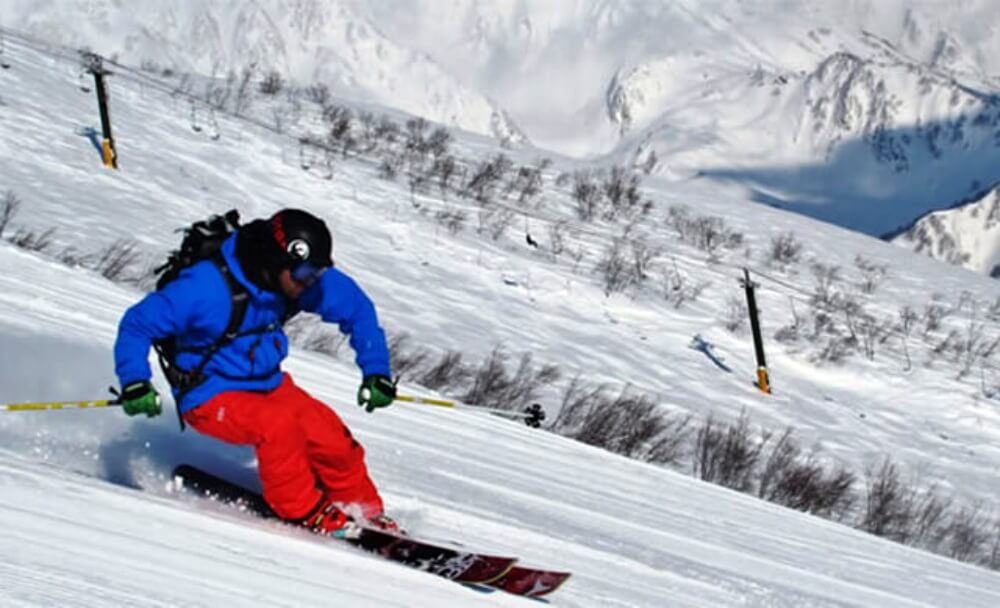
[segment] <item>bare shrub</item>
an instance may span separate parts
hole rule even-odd
[[[689,208],[683,205],[676,205],[669,208],[666,220],[666,224],[674,229],[681,240],[694,246],[708,253],[711,259],[717,259],[722,249],[734,249],[740,247],[743,242],[743,235],[730,228],[721,217],[704,215],[696,216],[691,213]]]
[[[693,430],[691,425],[693,414],[677,414],[660,415],[662,427],[660,433],[650,444],[645,459],[652,463],[661,464],[677,465],[685,454],[686,445]]]
[[[0,238],[2,238],[4,232],[11,221],[16,215],[22,203],[13,190],[6,190],[0,203]]]
[[[792,321],[787,325],[781,327],[776,331],[774,336],[777,341],[784,343],[790,343],[797,342],[800,338],[803,331],[804,325],[803,319],[796,311],[794,298],[790,296],[789,299],[792,315]]]
[[[260,93],[269,96],[276,96],[284,87],[285,83],[283,78],[278,71],[273,69],[265,74],[258,87]]]
[[[903,347],[906,364],[904,370],[907,371],[912,368],[912,363],[909,351],[908,342],[913,329],[916,325],[918,321],[918,316],[909,305],[904,305],[898,312],[898,322],[895,328],[896,333],[900,335],[901,341]]]
[[[458,351],[448,351],[442,355],[436,363],[427,369],[416,371],[415,380],[420,384],[434,390],[441,390],[461,385],[465,380],[471,376],[471,371],[463,363],[463,354]]]
[[[499,207],[491,204],[481,205],[478,213],[479,223],[479,232],[488,234],[492,240],[497,241],[509,230],[516,218],[516,213],[512,210]]]
[[[285,325],[285,331],[292,343],[303,350],[325,354],[332,357],[337,357],[346,341],[346,337],[339,332],[319,320],[317,316],[309,314],[298,314]]]
[[[814,452],[803,454],[800,444],[794,437],[794,430],[788,427],[773,445],[762,469],[758,487],[758,496],[765,499],[791,508],[832,519],[840,519],[854,503],[852,488],[856,478],[854,474],[842,466],[835,466],[828,470],[817,459]]]
[[[93,269],[109,280],[119,282],[134,282],[138,276],[128,273],[140,260],[140,254],[137,243],[131,240],[122,238],[107,246],[95,256]]]
[[[498,154],[493,158],[478,165],[473,172],[472,176],[464,187],[463,192],[464,196],[471,196],[481,203],[489,202],[493,197],[496,188],[513,165],[512,161],[504,154]]]
[[[732,333],[737,333],[747,326],[748,320],[747,306],[743,298],[731,294],[726,301],[726,307],[723,321],[725,329]]]
[[[55,228],[50,228],[40,233],[26,228],[18,228],[9,240],[14,245],[25,250],[42,253],[48,250],[51,246]]]
[[[980,503],[969,506],[963,506],[951,518],[947,525],[945,534],[947,539],[944,546],[945,554],[953,558],[963,561],[972,561],[984,554],[989,540],[988,519]]]
[[[496,347],[477,369],[472,372],[472,386],[461,399],[466,402],[480,404],[503,409],[515,409],[536,400],[537,394],[541,388],[559,379],[560,372],[555,366],[546,364],[536,368],[529,353],[525,353],[521,357],[516,370],[509,370],[507,364],[510,356],[500,347]]]
[[[719,425],[711,415],[696,433],[693,464],[695,476],[703,480],[741,491],[748,491],[753,485],[755,470],[767,438],[757,441],[750,427],[748,415],[744,412],[736,422],[728,425]]]
[[[442,209],[435,212],[435,220],[442,225],[453,235],[461,232],[468,218],[467,212],[461,209]]]
[[[803,249],[803,245],[796,237],[794,233],[789,231],[775,236],[771,238],[769,247],[766,251],[766,262],[769,265],[778,265],[785,266],[798,263],[801,259]]]
[[[455,157],[451,155],[447,155],[436,158],[431,168],[431,177],[437,179],[438,187],[442,197],[446,198],[448,191],[451,187],[452,178],[455,177],[458,166]]]
[[[696,283],[690,280],[688,276],[679,269],[674,258],[671,265],[663,272],[662,283],[663,291],[665,299],[672,304],[675,309],[689,301],[693,302],[697,300],[705,289],[711,284],[707,280]]]
[[[590,172],[578,171],[573,174],[572,193],[573,198],[576,203],[576,209],[578,217],[583,221],[591,221],[596,217],[599,207],[601,195],[600,187],[594,175]]]
[[[828,265],[821,263],[814,263],[811,268],[815,279],[815,284],[810,303],[815,307],[829,311],[840,307],[842,297],[842,293],[836,286],[840,281],[840,267],[833,265]]]
[[[636,268],[629,258],[624,239],[616,238],[605,249],[603,255],[597,263],[595,268],[601,277],[606,297],[621,292],[641,282],[641,276],[637,273]]]
[[[932,535],[935,525],[942,520],[944,504],[933,489],[927,492],[921,492],[916,482],[906,484],[902,479],[899,468],[890,458],[885,458],[875,467],[869,467],[866,472],[867,481],[866,486],[867,492],[859,528],[873,534],[904,543],[909,543],[927,538]]]
[[[407,332],[390,336],[388,344],[391,360],[391,368],[399,378],[425,366],[432,356],[430,350],[423,347],[411,347],[411,337]]]
[[[607,386],[587,387],[578,376],[572,380],[563,394],[562,407],[552,427],[562,434],[587,444],[630,457],[663,464],[674,463],[680,458],[690,430],[691,415],[668,415],[648,396],[637,393],[626,386],[615,397],[608,394]]]
[[[888,265],[882,264],[878,264],[868,260],[859,254],[855,256],[854,263],[862,275],[862,279],[859,283],[859,287],[863,293],[868,294],[874,293],[884,280],[887,274]]]
[[[620,216],[631,217],[641,214],[649,213],[650,207],[643,205],[640,188],[641,180],[638,174],[627,170],[623,167],[617,166],[612,168],[601,184],[601,189],[607,204],[603,216],[607,220],[613,220]]]
[[[331,94],[329,86],[323,83],[316,83],[306,88],[306,98],[319,106],[324,107],[328,104],[331,98]]]
[[[951,315],[951,311],[944,306],[935,302],[932,302],[925,305],[923,313],[921,317],[923,328],[922,332],[925,339],[927,339],[931,333],[935,332],[941,329],[944,320]]]

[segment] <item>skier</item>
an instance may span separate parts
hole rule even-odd
[[[398,532],[398,526],[383,512],[383,503],[364,463],[364,450],[335,412],[303,390],[279,367],[289,348],[282,324],[298,309],[316,313],[348,334],[363,378],[356,400],[369,412],[392,404],[397,390],[391,378],[388,348],[372,302],[353,279],[333,266],[331,234],[322,220],[304,211],[285,208],[268,219],[258,219],[241,227],[221,244],[217,258],[200,261],[181,271],[178,277],[129,308],[121,319],[114,349],[116,372],[121,385],[120,401],[127,416],[161,414],[161,399],[150,381],[149,351],[154,342],[172,339],[176,349],[176,377],[170,378],[180,417],[197,431],[229,443],[254,446],[264,498],[280,518],[300,524],[320,534],[334,534],[359,519],[380,528]],[[245,314],[235,329],[230,315],[237,305],[237,293],[246,294]]]

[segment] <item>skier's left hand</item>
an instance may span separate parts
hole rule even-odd
[[[381,375],[371,375],[364,378],[358,392],[358,404],[366,409],[369,414],[376,409],[385,407],[391,404],[396,396],[396,384],[391,378]]]

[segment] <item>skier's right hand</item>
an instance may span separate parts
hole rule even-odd
[[[126,414],[132,416],[139,414],[146,414],[148,418],[159,415],[162,411],[160,396],[149,381],[136,381],[122,387],[120,398],[120,402]]]

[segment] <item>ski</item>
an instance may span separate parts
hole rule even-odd
[[[499,578],[487,584],[491,587],[499,589],[512,594],[530,597],[540,597],[551,593],[559,589],[572,575],[568,572],[563,572],[514,566]]]
[[[344,538],[330,537],[346,542],[391,561],[402,564],[461,583],[487,585],[502,578],[515,564],[516,558],[482,554],[457,548],[447,547],[371,528],[361,528],[356,534]],[[277,518],[259,493],[190,465],[181,465],[173,470],[173,480],[179,480],[180,487],[196,495],[231,505],[243,511],[265,519]]]

